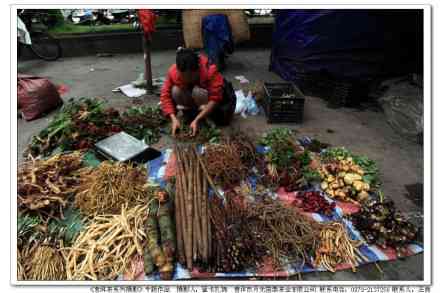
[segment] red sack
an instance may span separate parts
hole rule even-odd
[[[40,117],[47,112],[60,106],[63,102],[54,84],[53,84],[47,79],[35,76],[18,74],[17,90],[18,96],[18,109],[21,109],[22,115],[25,120],[29,121]]]
[[[151,35],[155,30],[155,24],[157,17],[157,15],[151,10],[145,9],[141,9],[137,11],[140,23],[142,24],[143,31],[145,36],[149,39]]]

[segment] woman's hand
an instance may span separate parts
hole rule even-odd
[[[176,133],[177,130],[181,127],[180,124],[180,123],[176,116],[173,114],[172,116],[171,114],[172,130],[172,136],[175,137]]]
[[[190,127],[192,131],[191,136],[193,136],[193,137],[197,134],[198,128],[198,120],[196,119],[194,119],[192,123],[191,122]]]

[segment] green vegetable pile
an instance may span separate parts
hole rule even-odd
[[[266,185],[269,182],[272,187],[277,188],[282,186],[288,191],[298,190],[309,184],[320,180],[320,173],[310,165],[314,159],[311,151],[305,150],[297,143],[294,130],[286,128],[276,128],[263,135],[259,142],[260,144],[269,148],[267,152],[264,156],[264,163],[267,167],[264,171],[263,181]]]
[[[34,156],[42,155],[46,156],[51,154],[54,150],[58,148],[62,151],[85,149],[92,147],[94,143],[101,139],[121,131],[119,124],[119,112],[112,108],[104,109],[103,102],[97,99],[81,98],[77,101],[71,100],[63,106],[61,110],[54,118],[45,129],[44,129],[37,135],[33,137],[26,153],[28,153]]]
[[[295,133],[293,130],[286,128],[275,128],[270,131],[264,134],[260,140],[259,139],[259,144],[270,148],[266,154],[267,161],[279,168],[287,168],[295,156],[295,152],[298,148],[295,137]]]
[[[88,149],[93,147],[96,142],[119,132],[124,131],[140,140],[144,140],[148,144],[156,143],[160,137],[160,132],[161,128],[166,122],[160,111],[159,107],[151,107],[147,106],[131,108],[121,114],[116,110],[112,108],[104,108],[104,101],[94,98],[81,98],[77,100],[70,99],[63,107],[46,128],[41,131],[38,135],[34,136],[25,154],[29,154],[35,157],[39,155],[47,156],[51,154],[56,150],[62,152],[67,151]]]
[[[199,123],[199,128],[197,133],[195,137],[191,136],[192,131],[187,123],[182,123],[181,128],[177,131],[176,135],[176,139],[183,142],[188,141],[201,144],[208,143],[219,143],[222,136],[222,131],[213,124],[204,121]],[[167,133],[171,134],[171,128],[170,126]]]
[[[137,138],[137,139],[144,140],[146,144],[153,144],[159,141],[161,128],[168,122],[165,118],[161,113],[160,107],[143,106],[141,107],[134,107],[130,108],[121,115],[121,126],[125,132]]]

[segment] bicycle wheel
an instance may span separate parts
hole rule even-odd
[[[42,59],[49,61],[53,61],[57,59],[61,56],[61,47],[58,40],[54,38],[47,33],[43,32],[32,32],[31,35],[32,43],[31,48],[35,55]]]

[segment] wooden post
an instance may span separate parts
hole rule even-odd
[[[146,82],[146,90],[148,94],[152,94],[153,92],[152,74],[151,67],[151,47],[150,49],[151,41],[147,38],[146,37],[144,33],[143,36],[143,42],[144,60],[145,64],[144,73],[144,78]]]

